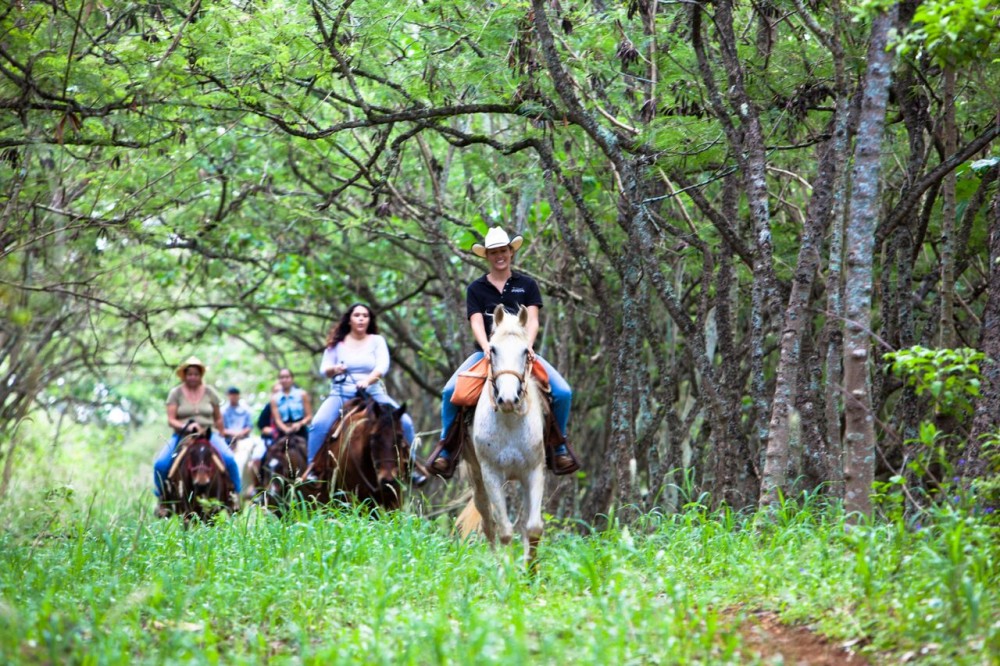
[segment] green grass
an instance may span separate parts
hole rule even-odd
[[[452,536],[446,518],[431,521],[405,512],[375,520],[358,511],[300,513],[282,520],[250,511],[205,527],[152,519],[153,501],[145,486],[146,454],[117,453],[90,489],[71,491],[48,477],[37,484],[48,491],[32,492],[24,482],[0,510],[0,661],[19,663],[180,663],[433,664],[437,663],[754,664],[734,626],[752,609],[776,610],[790,623],[805,623],[838,641],[862,638],[872,663],[898,663],[904,654],[914,663],[985,664],[1000,654],[999,545],[995,528],[945,509],[918,528],[895,523],[848,527],[840,510],[810,499],[771,515],[735,516],[728,512],[710,513],[695,504],[677,515],[646,515],[636,525],[583,535],[550,523],[535,576],[521,572],[516,548],[495,553],[478,540],[463,542]]]

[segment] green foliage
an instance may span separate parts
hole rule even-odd
[[[956,461],[964,445],[956,436],[943,433],[933,421],[922,421],[919,425],[919,436],[905,442],[906,476],[894,476],[887,482],[877,482],[873,501],[891,516],[903,516],[907,499],[918,507],[926,503],[935,504],[958,500],[972,505],[975,501],[957,484]],[[885,355],[889,370],[898,376],[920,396],[927,396],[937,415],[962,418],[972,414],[974,400],[980,396],[981,375],[980,364],[986,357],[980,352],[970,348],[947,349],[931,349],[916,346]]]
[[[994,525],[1000,525],[1000,469],[1000,429],[982,435],[980,454],[987,463],[987,473],[980,478],[974,480],[970,491],[973,501],[972,505],[983,515],[985,520]]]
[[[981,374],[979,364],[985,359],[985,355],[974,349],[967,348],[949,349],[932,349],[916,346],[886,354],[885,359],[890,362],[889,370],[904,380],[906,384],[914,388],[917,396],[928,396],[941,413],[952,415],[972,414],[974,400],[980,396]]]
[[[897,48],[904,54],[916,51],[923,51],[930,55],[938,65],[950,67],[957,67],[980,58],[1000,32],[998,25],[1000,11],[993,0],[933,0],[919,3],[912,21],[913,27],[899,43]]]
[[[751,610],[775,610],[787,623],[806,623],[837,640],[866,644],[874,659],[926,664],[974,664],[1000,644],[1000,630],[994,621],[1000,602],[996,576],[1000,547],[982,521],[944,507],[915,528],[896,521],[849,527],[841,510],[812,497],[783,502],[777,511],[745,516],[693,506],[676,515],[645,515],[639,532],[618,526],[581,536],[554,528],[542,542],[538,572],[530,577],[519,568],[516,549],[491,550],[479,540],[463,542],[450,535],[447,524],[404,513],[372,519],[362,511],[309,512],[299,508],[283,522],[251,510],[205,527],[151,519],[137,483],[104,484],[113,492],[90,492],[54,485],[6,506],[0,542],[0,651],[22,662],[154,663],[171,661],[250,663],[299,659],[305,663],[693,663],[754,664],[759,657],[737,629]]]
[[[961,505],[973,511],[991,510],[1000,497],[995,483],[991,480],[976,483],[971,490],[960,483],[960,474],[965,463],[959,456],[965,445],[958,436],[943,432],[931,420],[919,423],[919,437],[905,441],[906,476],[895,475],[887,481],[875,483],[873,500],[887,515],[901,519],[907,513],[906,505],[912,502],[920,515],[926,498],[930,507]],[[932,350],[917,346],[886,355],[891,371],[915,389],[916,394],[929,397],[938,414],[960,418],[973,413],[973,399],[980,397],[980,363],[985,360],[985,354],[969,348]],[[1000,467],[1000,458],[994,448],[995,435],[986,435],[983,452],[995,469]]]

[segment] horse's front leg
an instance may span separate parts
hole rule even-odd
[[[530,568],[535,558],[537,547],[542,535],[544,527],[542,516],[542,503],[545,479],[543,467],[539,466],[530,470],[522,481],[522,536],[524,548],[524,562],[526,567]]]
[[[506,499],[503,487],[505,478],[487,465],[482,465],[481,471],[483,480],[483,485],[489,500],[489,508],[496,531],[496,535],[500,542],[505,545],[509,544],[513,536],[513,526],[508,516]]]
[[[482,475],[477,462],[474,467],[471,463],[468,467],[470,474],[474,492],[473,503],[480,516],[482,530],[486,539],[492,546],[495,542],[496,536],[489,498],[484,486]]]

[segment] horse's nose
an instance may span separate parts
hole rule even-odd
[[[397,477],[397,470],[380,470],[376,476],[380,486],[384,489],[396,488],[396,487],[400,486],[400,482]]]

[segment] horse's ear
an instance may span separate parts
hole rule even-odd
[[[493,314],[494,322],[494,328],[502,322],[504,317],[506,313],[505,309],[502,303],[497,305],[495,309]]]
[[[518,320],[521,326],[524,327],[526,326],[528,319],[528,310],[522,303],[519,307],[518,316]]]
[[[404,401],[393,413],[393,418],[401,418],[405,414],[406,410],[406,404]]]

